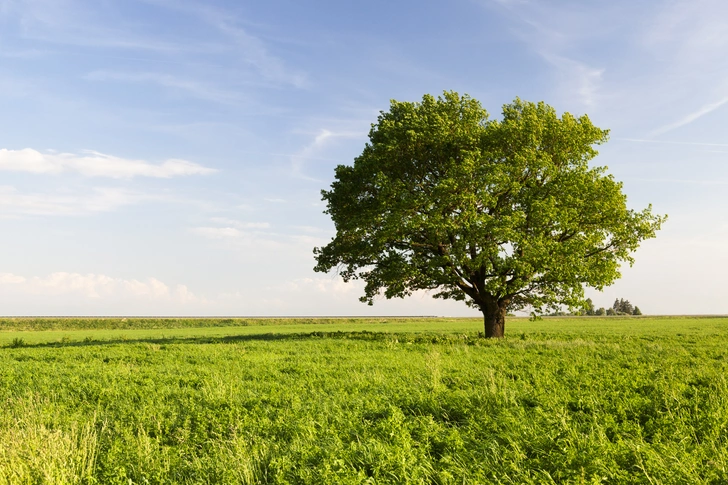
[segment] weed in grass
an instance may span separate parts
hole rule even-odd
[[[25,346],[26,344],[23,338],[15,337],[10,343],[8,346],[12,348],[17,348]]]

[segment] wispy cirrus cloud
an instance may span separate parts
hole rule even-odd
[[[24,172],[42,174],[77,173],[89,177],[102,177],[120,179],[128,179],[136,177],[169,178],[179,176],[214,174],[216,169],[208,168],[192,162],[180,159],[168,159],[159,164],[154,164],[144,160],[122,158],[93,151],[85,151],[80,154],[66,153],[43,153],[30,148],[17,150],[0,149],[0,171]]]
[[[668,132],[687,125],[714,111],[728,103],[728,97],[725,97],[717,101],[707,104],[675,121],[666,125],[660,127],[654,130],[649,134],[652,136],[657,136]]]
[[[639,139],[635,138],[617,138],[616,140],[635,142],[639,143],[660,144],[690,145],[694,146],[715,147],[728,147],[728,143],[715,143],[693,142],[670,140]]]
[[[700,185],[711,186],[728,185],[728,180],[712,179],[707,179],[701,180],[697,179],[669,178],[646,178],[632,177],[627,180],[633,181],[648,182],[652,183],[667,184]]]
[[[645,27],[640,34],[638,48],[653,58],[661,61],[648,80],[652,82],[643,88],[648,99],[654,98],[654,103],[664,107],[664,113],[655,118],[662,120],[673,120],[649,131],[650,136],[658,136],[692,124],[728,103],[728,65],[725,61],[725,53],[728,47],[728,4],[720,0],[677,0],[662,4],[645,23]]]
[[[52,45],[64,45],[95,49],[110,48],[124,50],[132,50],[171,54],[182,52],[207,52],[220,50],[220,46],[199,42],[191,42],[183,38],[166,38],[153,31],[145,31],[144,25],[126,18],[114,7],[113,2],[95,3],[91,9],[87,3],[76,0],[6,0],[0,10],[8,19],[16,21],[24,38]]]
[[[213,28],[220,36],[221,45],[233,52],[235,57],[242,61],[242,65],[250,67],[264,79],[272,83],[288,85],[298,88],[308,87],[309,82],[307,74],[300,70],[292,68],[278,56],[271,52],[270,46],[259,36],[254,35],[249,29],[243,27],[239,16],[226,9],[210,5],[209,2],[201,2],[158,0],[144,0],[148,3],[168,9],[182,12],[195,18]]]
[[[217,18],[212,20],[219,30],[230,38],[240,50],[243,61],[252,66],[265,78],[272,81],[288,84],[298,88],[302,88],[308,86],[308,77],[303,72],[290,69],[278,58],[271,55],[263,42],[242,28],[235,26],[232,22]]]
[[[728,29],[728,5],[721,0],[678,0],[660,5],[653,13],[641,38],[644,45],[648,48],[662,52],[669,50],[673,59],[679,60],[681,65],[691,64],[707,67],[705,63],[723,60],[728,43],[728,38],[725,34]],[[723,62],[711,67],[722,71],[726,67]],[[703,77],[701,73],[685,73],[697,77]]]
[[[228,104],[243,101],[242,95],[238,92],[217,87],[208,83],[190,79],[186,79],[179,76],[164,73],[150,72],[122,72],[103,70],[91,72],[85,76],[86,79],[94,81],[114,81],[132,83],[150,83],[182,93],[184,93],[195,98],[219,103]]]
[[[186,92],[199,98],[219,102],[231,102],[239,99],[243,93],[238,89],[241,82],[250,85],[285,85],[301,88],[308,86],[308,77],[304,71],[294,68],[274,51],[274,46],[249,29],[242,26],[242,18],[231,10],[213,6],[206,3],[154,1],[144,0],[152,15],[185,17],[190,27],[183,32],[167,29],[149,29],[149,22],[142,22],[119,7],[115,1],[90,4],[77,0],[5,0],[5,17],[9,24],[15,24],[22,33],[22,37],[46,48],[61,48],[74,51],[74,55],[95,56],[98,51],[105,50],[104,59],[152,62],[160,72],[93,72],[89,77],[101,81],[147,82]]]
[[[147,52],[165,58],[176,59],[178,54],[202,56],[207,64],[215,65],[215,56],[221,55],[226,59],[225,64],[220,63],[217,67],[229,66],[230,55],[236,58],[235,70],[255,72],[258,77],[272,83],[291,85],[298,88],[306,86],[308,82],[307,75],[300,70],[294,69],[272,52],[268,43],[241,26],[239,17],[230,11],[204,3],[186,2],[145,1],[161,12],[185,15],[195,26],[194,31],[199,33],[205,30],[216,34],[206,36],[204,40],[146,29],[144,24],[120,15],[113,2],[97,4],[92,9],[85,3],[74,0],[30,0],[26,1],[8,1],[5,10],[20,22],[25,37],[49,44],[59,44],[94,49],[112,48],[121,51]]]
[[[575,94],[578,100],[583,106],[591,108],[601,100],[601,87],[606,66],[595,64],[594,59],[581,53],[575,47],[596,34],[592,31],[585,31],[583,26],[587,23],[585,18],[586,14],[579,9],[525,0],[486,0],[483,4],[490,7],[494,7],[510,21],[512,34],[523,42],[547,64],[552,67],[556,80],[555,87],[562,93],[573,98]]]
[[[559,79],[561,86],[573,93],[577,94],[582,104],[586,107],[592,107],[596,105],[600,97],[600,89],[605,68],[595,68],[583,62],[546,52],[541,53],[542,58],[557,69]]]
[[[567,105],[577,100],[594,115],[608,122],[615,131],[622,129],[637,130],[642,137],[663,135],[694,123],[728,103],[728,63],[724,62],[728,45],[728,4],[720,0],[683,0],[636,3],[625,0],[588,4],[581,2],[540,2],[529,0],[482,0],[482,4],[504,16],[513,36],[519,39],[553,68],[555,82],[553,89]]]

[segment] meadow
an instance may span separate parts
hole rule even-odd
[[[361,484],[565,483],[728,484],[728,318],[668,317],[587,317],[583,318],[508,319],[503,341],[481,339],[481,319],[0,319],[0,484],[312,483]]]

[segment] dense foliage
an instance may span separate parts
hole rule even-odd
[[[310,326],[308,333],[281,334],[288,327],[245,327],[243,331],[259,333],[232,337],[138,340],[143,330],[127,330],[128,342],[93,339],[86,331],[69,331],[63,340],[47,341],[52,332],[0,332],[0,479],[0,484],[39,483],[167,484],[172,483],[344,483],[440,484],[485,483],[517,484],[572,483],[642,484],[727,483],[728,477],[728,319],[575,318],[560,320],[547,317],[542,322],[513,321],[511,336],[500,342],[477,338],[477,321],[432,321],[412,325],[431,332],[345,332],[347,324]]]
[[[538,310],[563,304],[575,308],[583,306],[584,285],[600,289],[618,279],[620,263],[632,261],[631,254],[643,240],[654,236],[664,218],[652,214],[650,207],[640,211],[628,209],[621,185],[601,167],[589,167],[589,162],[597,153],[593,146],[607,141],[607,131],[595,127],[587,116],[558,115],[550,105],[517,100],[503,107],[503,120],[490,120],[478,100],[448,91],[441,97],[424,96],[421,103],[392,101],[389,112],[382,112],[369,134],[370,141],[352,165],[338,165],[331,189],[322,193],[337,233],[328,245],[314,250],[317,260],[316,271],[337,270],[344,280],[361,279],[366,282],[363,301],[370,303],[382,292],[387,298],[408,296],[417,290],[435,290],[435,297],[464,300],[484,312],[486,336],[502,337],[506,312],[532,306]]]

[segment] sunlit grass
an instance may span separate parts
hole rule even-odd
[[[532,322],[525,319],[509,320],[504,341],[487,341],[477,336],[483,322],[477,319],[432,319],[310,322],[280,321],[275,325],[217,326],[190,328],[58,329],[43,331],[0,331],[0,483],[619,483],[728,483],[728,319],[566,318]]]

